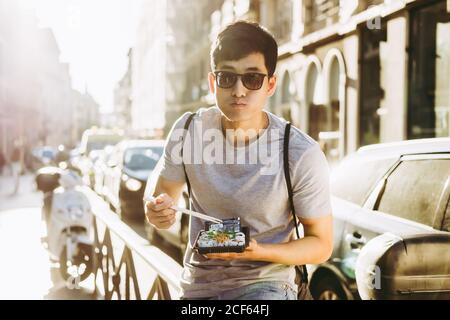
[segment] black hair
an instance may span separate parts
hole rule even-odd
[[[265,28],[254,22],[240,20],[228,25],[218,34],[217,39],[213,42],[210,53],[211,63],[211,68],[214,71],[219,62],[227,60],[238,60],[247,56],[253,53],[261,53],[264,57],[267,70],[270,77],[274,74],[276,67],[278,55],[278,46],[274,37]]]

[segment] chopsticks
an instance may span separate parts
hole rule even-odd
[[[216,223],[223,223],[223,221],[221,219],[213,217],[194,211],[176,206],[171,206],[171,209],[173,209],[182,213],[197,217],[198,218]],[[155,200],[154,199],[154,197],[145,197],[144,200],[149,201]]]
[[[216,223],[223,223],[223,221],[221,219],[213,217],[197,212],[187,209],[175,206],[172,206],[171,208],[177,211],[190,215],[197,217],[201,219],[210,221]]]

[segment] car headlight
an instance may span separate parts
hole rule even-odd
[[[125,183],[126,187],[131,191],[137,191],[141,188],[142,184],[141,182],[137,180],[132,178],[128,178]]]

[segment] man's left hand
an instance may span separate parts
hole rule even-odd
[[[260,257],[260,253],[262,248],[259,244],[258,246],[257,240],[251,239],[249,243],[249,246],[241,253],[234,252],[224,253],[214,253],[206,254],[205,256],[209,259],[234,260],[258,260],[258,257]]]

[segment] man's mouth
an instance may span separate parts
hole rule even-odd
[[[230,103],[230,107],[231,106],[234,108],[243,108],[247,106],[247,104],[243,102],[239,101],[234,101]]]

